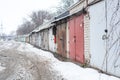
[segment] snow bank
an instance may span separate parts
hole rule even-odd
[[[83,68],[73,63],[69,62],[62,62],[58,60],[49,52],[44,51],[36,48],[28,44],[21,44],[21,45],[18,49],[22,51],[26,51],[31,52],[31,51],[37,54],[38,55],[43,56],[45,58],[50,60],[52,65],[52,68],[57,71],[58,71],[58,74],[63,76],[65,78],[62,80],[120,80],[120,79],[115,77],[111,76],[101,73],[98,72],[98,71],[91,68]]]
[[[53,66],[55,70],[59,71],[61,75],[62,74],[63,75],[65,79],[70,80],[120,80],[120,79],[115,77],[100,73],[96,70],[89,68],[83,68],[75,64],[68,62],[56,62],[58,63],[53,63],[54,66]]]
[[[43,57],[44,57],[53,61],[58,61],[53,55],[52,53],[45,51],[44,51],[40,49],[38,49],[31,45],[26,43],[22,43],[18,49],[19,50],[24,52],[24,51],[28,52],[32,53],[31,52],[35,53],[40,56]]]

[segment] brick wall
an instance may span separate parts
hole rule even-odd
[[[90,29],[89,16],[87,13],[84,17],[84,52],[85,62],[88,64],[90,61]]]

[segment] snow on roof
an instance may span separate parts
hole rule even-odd
[[[51,24],[51,22],[49,22],[44,24],[40,26],[39,25],[39,29],[35,31],[38,32],[45,29],[49,28],[55,24]]]
[[[33,33],[39,32],[39,31],[52,27],[50,26],[54,26],[53,22],[52,24],[51,22],[53,21],[48,21],[50,22],[47,22],[41,25],[35,29],[31,32],[28,34],[31,35]]]

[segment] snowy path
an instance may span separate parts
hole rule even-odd
[[[0,80],[50,80],[54,79],[55,80],[55,79],[56,78],[56,80],[60,80],[53,76],[56,76],[54,71],[50,70],[49,62],[46,60],[42,59],[42,57],[36,57],[39,55],[33,55],[36,53],[32,52],[22,51],[17,50],[18,47],[23,49],[20,50],[24,50],[25,48],[24,46],[22,47],[19,46],[22,44],[18,43],[13,42],[9,42],[5,43],[2,43],[0,47],[0,62],[2,65],[0,66],[7,68],[3,70],[0,73]]]
[[[69,62],[62,62],[58,60],[49,52],[43,51],[39,49],[35,48],[32,46],[28,44],[17,42],[11,41],[13,42],[0,42],[0,80],[120,80],[120,79],[112,76],[107,76],[109,75],[102,74],[93,69],[89,68],[81,68],[81,67]]]
[[[2,49],[0,52],[0,61],[2,65],[0,65],[4,67],[7,68],[3,70],[0,74],[0,80],[39,80],[38,77],[39,79],[39,75],[37,75],[37,69],[35,68],[31,69],[30,66],[31,68],[32,64],[29,60],[30,59],[26,59],[26,57],[23,57],[25,56],[18,54],[22,52],[20,52],[15,49],[16,48],[20,45],[16,44],[18,45],[14,44],[10,44],[8,43],[1,47]],[[30,74],[32,73],[35,75]]]

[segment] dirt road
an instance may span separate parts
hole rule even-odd
[[[12,42],[0,42],[0,66],[5,67],[5,69],[1,71],[0,72],[0,80],[65,80],[61,77],[63,76],[58,75],[56,71],[54,71],[51,67],[50,61],[46,59],[43,57],[39,56],[35,54],[33,53],[35,52],[30,52],[24,51],[25,46],[21,47],[22,49],[23,47],[23,51],[19,51],[18,48],[21,44],[20,43]]]

